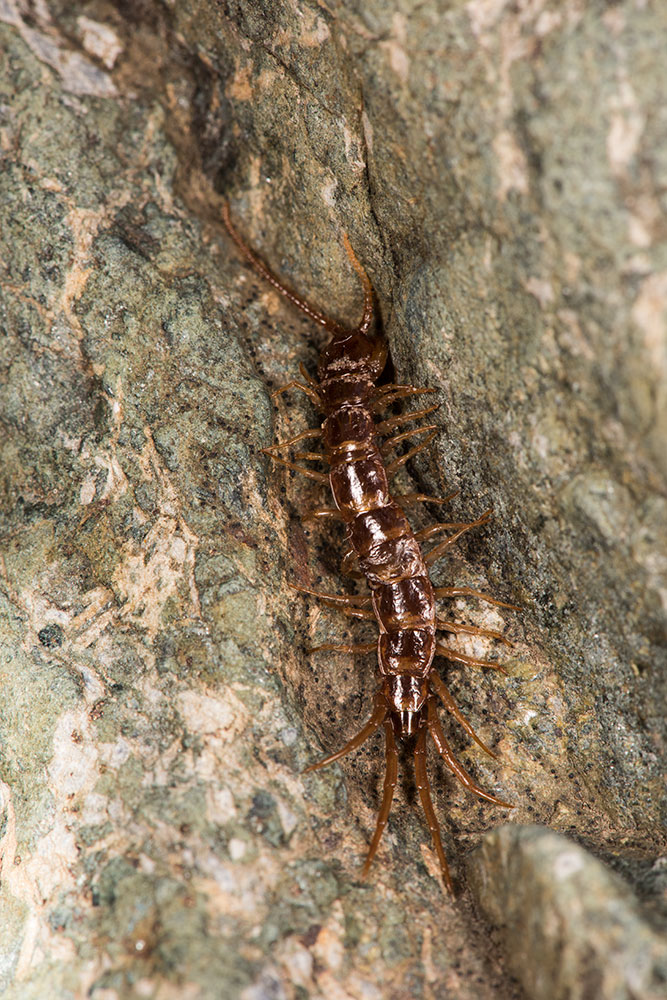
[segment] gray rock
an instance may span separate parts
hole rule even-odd
[[[2,438],[0,472],[0,790],[1,794],[0,987],[9,1000],[50,997],[342,997],[504,1000],[520,993],[465,891],[456,904],[441,894],[433,854],[407,776],[370,881],[361,885],[357,873],[374,824],[381,767],[379,742],[329,770],[302,777],[302,768],[362,725],[375,687],[373,658],[308,658],[306,647],[341,636],[368,638],[368,630],[295,598],[287,581],[341,591],[339,532],[303,528],[297,516],[320,499],[317,491],[271,465],[260,449],[315,422],[311,407],[296,394],[271,403],[269,391],[314,364],[322,337],[249,273],[220,226],[220,192],[250,241],[295,288],[342,320],[358,316],[361,296],[340,241],[345,229],[372,276],[398,379],[437,386],[441,403],[438,444],[411,464],[402,486],[442,494],[461,488],[447,515],[460,521],[494,504],[495,523],[457,548],[436,579],[484,588],[525,606],[522,616],[458,602],[450,613],[507,630],[515,642],[506,679],[451,668],[447,681],[467,716],[500,756],[491,764],[449,727],[461,758],[485,787],[518,804],[512,818],[575,834],[615,864],[653,915],[659,904],[653,861],[664,848],[665,338],[665,28],[663,11],[626,2],[604,9],[491,4],[345,5],[209,2],[118,4],[0,0],[0,361]],[[431,760],[436,806],[461,891],[465,855],[505,813],[472,800]]]
[[[655,931],[643,915],[637,899],[624,882],[583,849],[566,838],[541,827],[502,826],[484,836],[481,847],[470,856],[468,866],[472,891],[484,916],[494,926],[509,967],[530,997],[539,1000],[656,1000],[665,996],[667,985],[667,939]]]

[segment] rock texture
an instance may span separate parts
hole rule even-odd
[[[450,669],[448,681],[466,715],[500,755],[490,763],[451,731],[460,756],[487,788],[517,803],[516,824],[543,823],[575,839],[616,869],[637,891],[636,924],[659,925],[664,879],[664,688],[667,352],[665,18],[662,8],[627,2],[604,8],[577,3],[361,4],[53,1],[0,0],[1,521],[1,794],[0,985],[9,997],[323,998],[519,998],[509,939],[501,933],[493,949],[474,900],[496,924],[509,890],[495,844],[512,837],[512,865],[544,884],[539,840],[519,826],[488,839],[468,889],[463,858],[505,814],[472,800],[432,761],[436,803],[461,895],[446,899],[407,775],[372,879],[360,884],[357,869],[374,822],[381,765],[378,742],[330,770],[302,778],[301,768],[364,721],[374,686],[372,658],[307,657],[306,647],[338,636],[367,637],[368,631],[293,597],[287,581],[341,591],[339,533],[304,528],[297,517],[319,497],[316,489],[270,465],[260,448],[314,423],[312,409],[296,394],[269,401],[270,390],[313,364],[322,338],[247,270],[220,227],[220,193],[229,198],[240,229],[293,286],[342,320],[357,316],[361,297],[340,242],[346,229],[373,279],[398,379],[437,386],[442,433],[404,479],[431,493],[461,491],[450,506],[455,521],[494,505],[496,519],[438,568],[438,581],[480,586],[525,606],[522,616],[458,602],[452,613],[508,631],[515,642],[507,679]],[[516,926],[550,926],[544,911],[558,886],[522,895]],[[540,938],[535,969],[581,929],[565,924]],[[606,886],[596,861],[586,858],[582,878]],[[530,996],[544,996],[528,973],[520,979]],[[593,951],[600,985],[608,955]]]
[[[485,915],[498,929],[509,967],[530,996],[539,1000],[611,998],[625,1000],[638,996],[658,999],[664,996],[667,982],[667,941],[646,925],[632,891],[583,849],[563,837],[540,827],[504,826],[486,835],[481,849],[472,855],[469,866],[472,888]]]

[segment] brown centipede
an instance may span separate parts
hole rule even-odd
[[[351,330],[326,317],[285,286],[244,242],[232,224],[226,203],[222,214],[231,238],[255,270],[289,301],[332,335],[320,356],[316,380],[302,367],[303,382],[292,380],[273,394],[299,388],[325,416],[320,426],[263,450],[275,461],[319,483],[330,484],[335,506],[310,511],[309,518],[334,518],[345,523],[350,548],[342,563],[347,571],[355,558],[371,594],[325,594],[301,587],[292,588],[319,599],[353,617],[375,621],[379,627],[378,641],[353,645],[322,644],[310,651],[377,652],[380,682],[370,720],[343,747],[305,770],[312,771],[340,759],[360,746],[382,725],[384,729],[386,763],[382,802],[361,877],[368,873],[389,816],[398,774],[397,740],[412,738],[416,784],[446,887],[453,892],[452,882],[431,797],[426,765],[426,737],[429,732],[445,764],[466,789],[499,807],[514,808],[482,789],[457,760],[443,731],[438,715],[437,698],[481,749],[495,757],[458,708],[450,692],[433,668],[436,654],[457,663],[505,672],[501,664],[465,655],[438,642],[436,631],[489,637],[510,645],[499,631],[441,620],[436,613],[436,599],[468,596],[509,609],[517,607],[466,587],[433,587],[428,568],[465,532],[488,521],[491,510],[471,522],[441,523],[414,533],[402,508],[418,502],[446,503],[454,495],[438,500],[416,492],[400,496],[390,494],[389,477],[431,442],[438,430],[434,423],[397,433],[381,444],[378,438],[437,409],[435,404],[375,422],[376,414],[398,400],[430,393],[436,390],[394,383],[377,385],[388,359],[388,345],[382,333],[373,332],[374,298],[370,280],[344,234],[345,250],[364,288],[364,308],[360,324]],[[298,452],[295,459],[328,461],[329,475],[300,465],[275,452],[321,437],[325,452]],[[426,431],[426,436],[397,458],[384,462],[394,447]],[[454,531],[423,555],[421,543],[443,530]]]

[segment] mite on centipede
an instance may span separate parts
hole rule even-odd
[[[353,617],[375,621],[380,629],[377,642],[348,645],[324,644],[311,651],[333,650],[351,653],[377,651],[380,681],[369,722],[343,747],[307,769],[311,771],[336,761],[362,745],[381,725],[385,730],[386,766],[382,801],[362,875],[366,875],[378,848],[391,808],[398,771],[397,740],[412,739],[417,788],[446,885],[452,892],[452,883],[432,802],[426,766],[426,740],[429,733],[445,763],[463,786],[479,797],[504,808],[513,807],[482,789],[458,762],[444,734],[438,715],[438,699],[483,751],[495,756],[476,734],[434,668],[435,655],[463,664],[505,672],[500,664],[465,655],[440,643],[435,633],[484,635],[510,645],[500,632],[440,619],[436,610],[436,599],[469,596],[503,607],[516,607],[466,587],[433,587],[428,568],[465,532],[488,521],[491,511],[468,523],[441,523],[414,533],[402,508],[421,502],[446,503],[414,492],[400,497],[391,493],[388,478],[432,440],[438,430],[434,423],[393,434],[395,430],[438,409],[434,405],[377,421],[375,416],[394,401],[435,391],[402,384],[377,385],[389,355],[385,337],[373,331],[373,290],[368,276],[344,235],[345,250],[364,287],[364,310],[359,326],[349,330],[316,310],[285,286],[243,241],[231,222],[226,203],[222,215],[232,239],[253,268],[288,300],[333,336],[320,355],[316,380],[302,368],[303,382],[292,380],[273,395],[295,388],[305,393],[324,416],[322,425],[264,450],[272,459],[318,483],[330,485],[335,506],[316,509],[308,516],[343,521],[350,547],[342,563],[345,571],[355,560],[371,592],[367,595],[325,594],[297,586],[294,590],[313,596]],[[324,452],[299,452],[294,456],[303,461],[328,461],[329,475],[307,468],[276,453],[315,438],[322,440]],[[386,460],[395,447],[426,431],[426,436],[397,458]],[[424,555],[420,544],[445,529],[453,532]]]

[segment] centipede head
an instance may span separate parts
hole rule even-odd
[[[382,336],[353,331],[346,331],[334,336],[321,354],[317,372],[321,381],[343,374],[358,374],[367,376],[375,383],[386,365],[388,350],[386,340]]]

